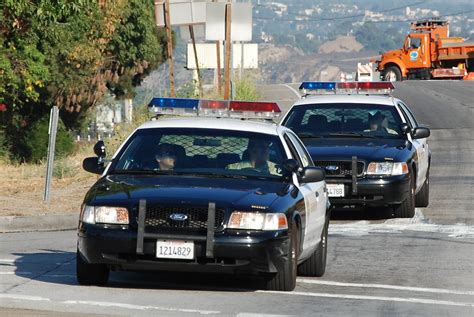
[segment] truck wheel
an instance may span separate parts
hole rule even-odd
[[[416,194],[415,201],[415,206],[418,207],[427,207],[429,204],[429,170],[427,173],[426,179],[423,185],[418,194]]]
[[[386,81],[392,81],[390,82],[397,81],[401,81],[402,79],[402,77],[401,72],[399,68],[395,66],[391,66],[387,68],[386,68],[383,73],[383,80]]]
[[[296,287],[297,267],[299,236],[298,228],[294,222],[291,227],[290,240],[289,242],[290,246],[289,255],[285,262],[282,270],[275,274],[267,278],[266,283],[266,290],[287,291],[292,291]]]
[[[323,228],[321,235],[321,241],[315,251],[311,256],[311,257],[301,264],[298,268],[298,275],[304,276],[319,277],[323,276],[325,272],[327,255],[328,232],[329,222],[329,218],[328,218]]]
[[[397,218],[410,218],[414,217],[415,213],[415,182],[414,175],[412,172],[410,179],[410,189],[409,194],[405,201],[401,204],[394,207],[394,216]]]
[[[110,270],[108,269],[106,265],[100,264],[90,264],[85,261],[79,251],[77,251],[76,260],[76,275],[79,285],[91,285],[102,286],[106,284],[108,280]]]

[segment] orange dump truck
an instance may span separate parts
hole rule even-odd
[[[453,79],[467,77],[469,72],[474,72],[474,43],[466,43],[463,38],[455,37],[449,37],[449,26],[447,21],[437,20],[425,20],[411,23],[411,32],[407,36],[404,43],[403,48],[386,52],[381,55],[381,59],[376,61],[377,69],[381,74],[382,80],[387,81],[399,81],[405,79],[434,79],[438,78]]]

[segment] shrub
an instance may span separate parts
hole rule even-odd
[[[252,101],[257,101],[261,99],[262,97],[260,93],[257,89],[257,87],[255,83],[252,79],[248,77],[244,77],[244,78],[237,80],[234,81],[235,85],[235,93],[234,98],[235,100]]]
[[[47,116],[32,125],[30,129],[25,133],[24,140],[20,141],[22,144],[21,148],[23,153],[19,153],[21,160],[29,162],[38,163],[46,158],[49,140],[48,130],[49,128],[49,117]],[[74,149],[74,142],[61,119],[58,120],[58,129],[56,139],[55,157],[60,158],[72,153]]]

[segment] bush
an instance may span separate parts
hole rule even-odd
[[[237,80],[234,81],[235,85],[235,93],[234,98],[235,100],[250,101],[257,101],[261,99],[262,97],[260,93],[257,89],[257,87],[255,83],[252,79],[248,77],[244,77],[244,78]]]
[[[6,161],[9,155],[8,144],[4,129],[0,128],[0,161]]]
[[[23,153],[19,153],[22,161],[38,163],[46,158],[49,140],[48,130],[49,128],[49,116],[46,116],[32,125],[31,129],[26,132],[22,144],[21,148]],[[74,140],[66,129],[64,124],[60,118],[58,124],[58,129],[56,139],[55,157],[60,158],[72,153],[74,149]]]

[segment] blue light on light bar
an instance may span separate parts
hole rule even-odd
[[[334,91],[336,88],[336,82],[304,82],[300,85],[299,89],[302,90],[323,90]]]
[[[190,99],[168,98],[163,98],[159,97],[161,98],[153,98],[150,103],[148,107],[170,108],[180,108],[193,109],[197,109],[199,105],[199,100],[197,99]]]

